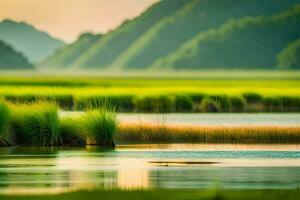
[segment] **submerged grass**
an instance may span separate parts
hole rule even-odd
[[[269,144],[276,143],[280,144],[289,143],[300,143],[300,127],[298,126],[243,126],[234,127],[220,126],[192,126],[188,125],[182,126],[151,124],[137,124],[133,123],[131,124],[120,124],[119,131],[115,141],[122,143],[271,143]]]

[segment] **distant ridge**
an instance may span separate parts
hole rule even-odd
[[[33,69],[33,65],[29,63],[22,53],[17,52],[10,46],[6,44],[2,41],[0,41],[0,70],[24,70]]]
[[[141,69],[227,69],[296,69],[299,61],[295,58],[299,55],[299,30],[299,10],[300,0],[170,0],[162,0],[152,6],[138,17],[126,22],[115,30],[102,36],[99,40],[92,41],[86,46],[79,41],[70,47],[62,49],[60,53],[50,57],[45,61],[47,69],[56,66],[77,69],[118,69],[122,70]],[[74,54],[68,59],[59,59],[60,55],[68,54],[70,50],[81,53]],[[282,15],[293,12],[291,17],[286,18]],[[294,57],[293,63],[288,63],[288,57]],[[77,50],[83,48],[84,51]]]
[[[64,42],[49,35],[48,33],[38,30],[31,25],[24,22],[16,22],[12,20],[7,19],[0,22],[0,39],[11,46],[18,51],[23,53],[30,61],[35,63],[43,60],[50,55],[56,50],[64,46],[65,44]]]
[[[88,49],[94,44],[98,41],[99,41],[102,36],[101,34],[83,33],[78,39],[78,40],[73,43],[62,48],[57,50],[57,51],[41,63],[39,65],[40,68],[55,69],[63,68],[66,69],[72,67],[73,62],[80,56],[83,54],[85,54]]]

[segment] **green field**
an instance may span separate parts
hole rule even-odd
[[[235,71],[232,72],[212,71],[203,72],[189,73],[169,73],[169,75],[165,72],[159,75],[151,73],[147,75],[139,75],[139,73],[129,73],[122,76],[117,74],[85,74],[79,77],[77,74],[71,75],[54,75],[36,74],[24,76],[12,75],[7,74],[0,77],[0,95],[8,101],[17,102],[30,102],[38,100],[55,100],[65,109],[81,110],[90,107],[99,107],[103,102],[114,105],[118,111],[125,112],[296,112],[300,110],[300,73],[297,71],[293,72],[264,71],[260,72],[254,71],[245,72]]]

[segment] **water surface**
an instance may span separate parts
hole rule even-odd
[[[0,193],[12,194],[49,193],[63,192],[84,189],[121,189],[176,188],[209,188],[213,187],[259,189],[270,188],[274,189],[289,188],[300,188],[300,145],[202,145],[172,144],[170,145],[130,145],[118,146],[116,150],[104,151],[98,148],[92,147],[69,149],[5,148],[0,149]]]

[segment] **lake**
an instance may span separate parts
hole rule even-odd
[[[86,189],[115,189],[186,188],[192,189],[211,188],[254,189],[291,189],[300,188],[300,145],[239,145],[205,144],[164,144],[160,145],[119,145],[115,150],[105,151],[95,147],[89,146],[85,148],[64,149],[48,148],[0,148],[0,194],[22,194],[43,193],[47,194]]]

